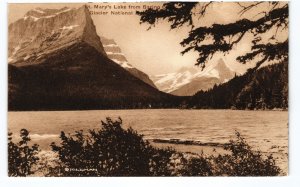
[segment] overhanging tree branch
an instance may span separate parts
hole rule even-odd
[[[224,53],[229,52],[233,49],[233,46],[239,43],[247,33],[253,34],[252,42],[252,51],[236,59],[240,62],[244,63],[258,56],[265,56],[266,60],[279,59],[281,60],[286,58],[281,58],[277,55],[273,54],[275,51],[288,52],[286,44],[287,40],[281,45],[280,43],[274,44],[262,40],[263,36],[262,35],[275,28],[276,31],[271,38],[273,39],[276,37],[278,28],[287,29],[288,25],[288,4],[283,4],[280,7],[278,2],[270,2],[271,6],[272,6],[270,10],[263,11],[265,15],[255,20],[246,19],[246,18],[238,20],[232,23],[224,24],[213,24],[210,26],[201,26],[197,28],[194,28],[193,17],[197,15],[204,16],[208,8],[213,2],[205,3],[196,3],[183,2],[179,3],[165,3],[161,10],[156,10],[150,9],[143,12],[137,12],[141,17],[141,23],[148,23],[153,26],[159,20],[166,20],[171,23],[171,29],[181,27],[185,24],[191,25],[192,29],[189,33],[188,37],[184,39],[180,44],[186,48],[181,52],[184,54],[192,50],[199,53],[199,57],[197,60],[196,65],[200,65],[203,69],[206,63],[218,52]],[[240,13],[244,14],[253,8],[268,2],[259,2],[251,4],[243,5],[239,3],[242,8]],[[287,54],[283,54],[282,56],[287,56]],[[261,65],[259,60],[258,62],[259,66]],[[283,46],[287,49],[282,49]],[[278,47],[281,49],[274,49]]]

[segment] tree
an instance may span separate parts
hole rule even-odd
[[[149,29],[161,20],[167,20],[171,25],[171,29],[179,28],[185,25],[191,26],[191,30],[188,35],[180,44],[186,48],[181,52],[184,54],[192,50],[197,51],[199,54],[196,65],[198,65],[205,69],[205,64],[218,52],[226,54],[231,51],[235,45],[239,43],[245,36],[247,33],[252,35],[251,41],[252,43],[251,50],[245,54],[237,57],[237,61],[244,63],[254,60],[256,61],[256,66],[254,70],[258,68],[264,62],[273,60],[286,62],[288,59],[288,38],[283,41],[278,41],[278,31],[281,32],[287,31],[288,27],[288,3],[282,2],[274,2],[237,3],[235,4],[241,8],[239,13],[240,19],[232,23],[220,24],[216,23],[209,26],[195,26],[206,16],[208,9],[215,2],[172,2],[164,3],[161,9],[149,9],[137,13],[140,17],[140,23],[146,23],[150,24]],[[245,13],[253,9],[259,7],[265,9],[255,16],[256,19],[245,18]],[[266,38],[266,35],[271,31],[271,37]]]
[[[27,145],[30,141],[29,132],[25,129],[21,129],[20,134],[21,140],[17,144],[12,141],[12,133],[8,133],[8,175],[13,177],[20,176],[24,177],[30,175],[34,173],[32,170],[33,165],[35,165],[39,159],[37,156],[39,149],[37,143],[32,146]]]

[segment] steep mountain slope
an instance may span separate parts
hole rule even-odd
[[[69,9],[65,8],[60,10],[39,9],[28,12],[24,18],[17,21],[9,26],[9,39],[10,63],[8,69],[9,95],[9,110],[63,110],[86,109],[131,108],[160,107],[173,107],[178,105],[179,99],[178,98],[159,91],[133,76],[127,71],[108,58],[101,43],[88,10],[85,6],[77,9]],[[70,28],[68,31],[60,28]]]
[[[129,64],[125,56],[122,52],[121,49],[113,39],[109,39],[102,36],[101,37],[101,41],[103,45],[105,51],[108,57],[115,62],[128,71],[133,75],[148,84],[155,88],[157,88],[147,74],[141,71]]]
[[[9,42],[8,49],[9,63],[16,64],[23,62],[30,63],[38,59],[47,54],[68,46],[70,46],[78,42],[83,41],[92,46],[100,53],[105,55],[105,52],[98,36],[95,31],[95,27],[91,18],[89,15],[89,10],[84,7],[76,9],[63,8],[58,10],[52,9],[35,9],[27,12],[23,19],[20,19],[9,25],[9,36],[8,34]]]
[[[166,92],[174,95],[185,96],[189,96],[193,95],[200,90],[207,90],[211,88],[216,84],[218,84],[226,82],[233,77],[235,73],[226,66],[224,61],[221,59],[215,62],[210,66],[206,68],[202,71],[200,68],[194,67],[187,68],[185,67],[180,69],[178,72],[174,73],[159,75],[152,77],[152,78],[159,89]]]
[[[257,70],[256,71],[250,70],[245,74],[241,76],[237,76],[232,79],[226,83],[216,86],[212,89],[207,91],[201,91],[196,94],[187,101],[189,108],[205,108],[224,109],[228,108],[247,109],[263,109],[286,108],[288,107],[288,62],[283,63],[275,64],[264,67]]]

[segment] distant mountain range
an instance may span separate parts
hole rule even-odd
[[[178,71],[174,73],[163,74],[154,76],[151,77],[157,87],[161,90],[165,92],[180,96],[190,96],[196,93],[201,90],[205,91],[211,88],[217,84],[221,84],[229,80],[235,76],[235,72],[228,68],[223,59],[219,59],[218,61],[214,62],[203,70],[198,67],[183,67]]]
[[[288,107],[288,62],[266,66],[255,71],[250,69],[245,75],[236,75],[234,71],[230,70],[222,59],[213,62],[203,70],[196,67],[180,69],[178,72],[154,76],[151,77],[155,84],[151,80],[148,75],[130,65],[119,47],[114,40],[98,36],[94,24],[87,7],[83,6],[75,9],[63,8],[58,10],[54,9],[43,9],[39,8],[29,11],[24,17],[9,25],[8,45],[8,110],[74,110],[97,109],[123,109],[146,108],[218,108],[226,109],[230,108],[237,109],[271,109]]]
[[[43,9],[39,8],[29,11],[24,17],[9,25],[9,49],[8,83],[9,89],[8,98],[9,110],[64,110],[85,109],[132,108],[173,107],[178,106],[179,98],[160,91],[141,80],[109,58],[98,36],[94,25],[87,7],[83,6],[76,9],[63,8],[58,10],[52,9]]]

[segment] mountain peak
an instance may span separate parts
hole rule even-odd
[[[27,12],[24,17],[9,25],[9,63],[15,63],[17,64],[21,62],[27,64],[35,63],[36,60],[43,57],[44,55],[72,45],[79,42],[84,42],[93,47],[102,54],[106,56],[106,54],[104,50],[99,37],[97,34],[96,29],[91,17],[88,9],[85,5],[79,8],[69,8],[65,7],[61,9],[48,9],[36,8]]]
[[[220,82],[226,82],[230,79],[233,78],[235,73],[228,67],[222,58],[218,60],[218,62],[214,68],[217,72],[218,70],[220,80],[222,81]]]
[[[220,84],[226,82],[234,77],[234,73],[226,64],[222,58],[217,61],[212,62],[203,70],[199,67],[184,67],[180,68],[177,72],[161,75],[153,76],[152,79],[154,80],[155,84],[159,89],[168,93],[171,93],[175,95],[191,95],[195,94],[198,90],[207,90],[211,88],[216,84]]]
[[[124,68],[110,60],[103,47],[92,20],[87,7],[84,6],[76,9],[63,8],[58,10],[37,8],[28,12],[24,17],[9,25],[9,52],[10,64],[8,65],[9,105],[9,110],[55,110],[102,109],[116,109],[133,108],[171,106],[178,101],[176,97],[161,92],[135,76]],[[135,70],[135,68],[130,68],[130,70]]]
[[[73,9],[71,9],[67,7],[66,7],[59,9],[44,9],[39,7],[37,8],[36,8],[27,12],[24,17],[24,18],[28,17],[39,18],[47,18],[57,16],[58,14],[72,10]]]
[[[101,36],[101,41],[103,45],[105,51],[108,57],[109,58],[116,63],[126,70],[134,76],[138,78],[144,82],[155,88],[157,88],[147,74],[141,71],[130,64],[129,63],[118,44],[113,40],[115,39],[110,39],[103,36]]]

